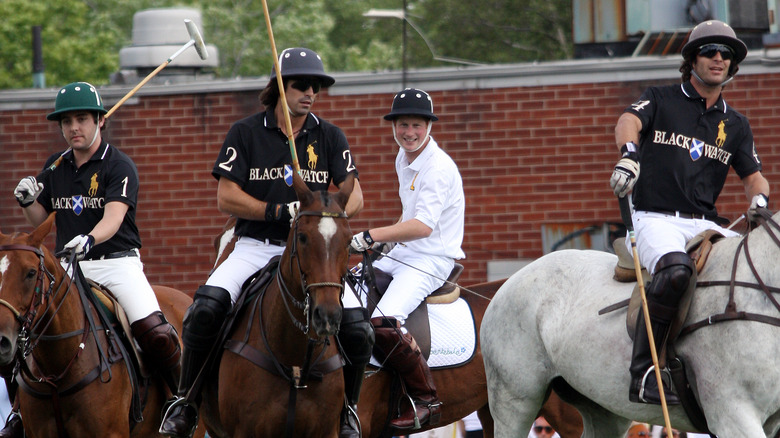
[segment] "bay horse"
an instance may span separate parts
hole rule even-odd
[[[21,355],[30,374],[23,372],[16,378],[20,385],[17,395],[26,435],[33,437],[157,437],[162,407],[168,397],[163,379],[154,377],[146,388],[143,421],[136,424],[130,420],[131,400],[133,393],[127,367],[107,339],[107,332],[116,337],[110,328],[97,327],[91,322],[99,320],[93,308],[86,312],[75,283],[71,281],[59,261],[42,243],[52,228],[54,214],[30,233],[0,234],[0,367],[8,370]],[[158,301],[167,320],[180,332],[183,314],[192,300],[181,291],[161,286],[154,286]]]
[[[485,438],[493,437],[493,422],[488,405],[487,387],[483,360],[478,340],[474,358],[468,364],[451,368],[432,368],[432,373],[440,399],[443,401],[441,426],[458,420],[476,410],[482,424]],[[361,390],[358,411],[364,437],[376,438],[387,435],[392,432],[386,428],[391,404],[390,398],[393,384],[393,372],[385,369],[374,369],[368,373]],[[548,399],[541,408],[539,414],[543,416],[551,423],[562,438],[570,438],[579,437],[582,432],[582,419],[575,408],[561,400],[555,392],[551,391]],[[490,300],[506,279],[468,286],[461,294],[472,310],[478,334],[480,325],[486,308]],[[234,235],[235,218],[230,217],[214,241],[217,260],[215,266],[223,262],[232,249],[236,239]],[[431,425],[425,425],[421,430],[431,429]],[[340,405],[331,408],[335,411],[340,411]],[[318,409],[324,409],[324,404]]]
[[[336,437],[344,398],[343,363],[334,338],[339,329],[342,311],[340,299],[348,266],[348,248],[352,235],[344,209],[354,184],[354,176],[349,176],[337,193],[311,192],[299,175],[294,172],[293,183],[300,205],[277,268],[266,287],[242,306],[236,306],[238,313],[215,371],[206,378],[200,411],[211,437]]]
[[[548,387],[565,388],[570,397],[563,397],[577,407],[584,419],[584,438],[622,437],[632,420],[664,425],[661,406],[628,402],[629,373],[632,345],[626,327],[626,308],[601,314],[601,310],[627,299],[632,293],[633,284],[614,281],[612,277],[617,258],[610,253],[587,250],[566,250],[545,255],[512,275],[496,294],[484,315],[481,337],[487,375],[489,400],[496,427],[496,436],[502,438],[526,436]],[[777,261],[780,257],[778,214],[770,217],[761,226],[745,235],[723,239],[715,243],[701,271],[680,336],[674,342],[674,349],[684,365],[691,392],[703,412],[709,431],[721,437],[777,437],[780,430],[780,368],[776,366],[780,353],[780,305],[776,299],[780,278]],[[697,431],[681,405],[668,406],[672,427],[682,431]]]

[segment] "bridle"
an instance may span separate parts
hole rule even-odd
[[[343,296],[346,277],[348,271],[346,265],[340,283],[330,282],[319,282],[309,284],[306,280],[301,264],[298,252],[297,244],[299,233],[298,225],[300,216],[311,216],[348,219],[348,217],[344,211],[338,212],[312,211],[301,211],[296,216],[294,220],[294,230],[292,242],[290,250],[290,266],[289,271],[293,272],[293,259],[296,260],[297,267],[304,299],[299,301],[289,290],[281,275],[281,268],[277,270],[276,278],[279,286],[283,302],[294,325],[305,334],[308,335],[311,323],[310,302],[310,290],[319,287],[335,287],[340,289],[339,294]],[[295,308],[302,309],[306,321],[305,325],[298,320],[293,314],[288,301],[289,300]]]
[[[48,302],[51,297],[55,278],[53,274],[45,267],[43,252],[38,248],[29,245],[13,244],[0,245],[0,252],[7,251],[27,251],[32,252],[38,256],[39,260],[37,276],[33,294],[30,300],[30,304],[24,314],[23,314],[5,299],[0,299],[0,305],[4,306],[10,310],[21,325],[19,333],[19,343],[25,348],[22,349],[22,357],[26,357],[32,349],[28,344],[29,335],[34,329],[33,325],[39,310],[45,302]],[[48,279],[48,286],[45,286],[46,279]]]

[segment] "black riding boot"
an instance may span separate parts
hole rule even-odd
[[[663,255],[656,265],[655,274],[646,294],[655,349],[659,357],[669,334],[670,326],[677,313],[681,297],[687,290],[692,281],[696,282],[695,266],[689,256],[683,252],[674,252]],[[631,380],[629,391],[629,401],[653,404],[661,404],[660,392],[653,365],[649,339],[645,323],[643,310],[637,319],[630,370]],[[672,390],[671,377],[667,370],[661,370],[662,381],[666,403],[670,405],[680,404],[680,400]]]
[[[339,341],[345,354],[347,363],[343,368],[345,392],[345,405],[341,414],[341,424],[339,438],[360,438],[362,433],[357,413],[357,407],[366,367],[370,359],[374,343],[374,332],[369,320],[369,315],[367,309],[361,308],[350,308],[343,311],[341,325],[338,336]]]
[[[5,425],[0,432],[0,438],[24,438],[25,435],[21,416],[18,411],[18,407],[14,406],[6,421]],[[9,399],[12,403],[15,401],[18,385],[11,377],[4,377],[5,382]]]
[[[231,298],[229,293],[221,288],[209,286],[201,286],[195,294],[194,301],[184,317],[182,338],[183,344],[181,376],[178,387],[178,398],[169,407],[163,417],[159,431],[162,435],[180,438],[191,438],[198,423],[198,410],[196,402],[199,394],[189,394],[198,375],[208,360],[212,347],[217,340],[220,330],[225,318],[231,307]]]
[[[22,420],[20,415],[17,411],[12,411],[8,418],[6,423],[4,427],[0,432],[0,438],[24,438],[25,436]]]
[[[649,341],[643,312],[640,312],[635,330],[632,359],[630,367],[631,380],[629,396],[629,401],[650,404],[661,404],[660,393],[653,364]],[[668,333],[669,323],[656,322],[651,319],[651,325],[656,351],[659,355],[665,339]],[[661,370],[664,393],[667,405],[673,405],[680,404],[680,400],[672,390],[671,377],[666,370]]]

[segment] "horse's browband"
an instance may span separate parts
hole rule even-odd
[[[15,244],[10,244],[6,245],[0,245],[0,251],[5,251],[22,250],[29,251],[33,252],[40,257],[43,257],[43,252],[38,248],[31,246],[27,245]]]

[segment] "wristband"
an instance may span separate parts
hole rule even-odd
[[[374,241],[370,234],[368,230],[367,230],[363,232],[363,238],[369,246],[374,244]]]

